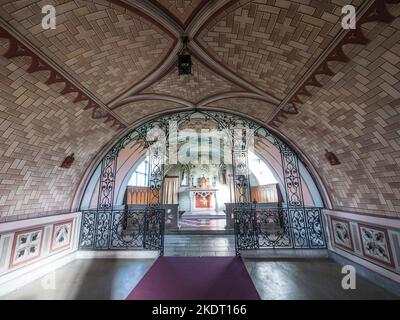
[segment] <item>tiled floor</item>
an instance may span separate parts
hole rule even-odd
[[[296,251],[297,258],[284,258],[283,254],[290,255],[290,251],[274,251],[268,259],[262,258],[244,258],[245,264],[256,288],[262,299],[400,299],[387,291],[360,277],[356,277],[357,290],[345,290],[341,288],[342,275],[340,265],[327,258],[316,258],[317,252],[312,254],[305,252],[301,254]],[[37,280],[0,299],[124,299],[140,280],[154,261],[153,259],[132,260],[128,259],[85,259],[76,260],[57,270],[46,278]],[[200,256],[234,255],[234,236],[216,235],[212,236],[200,235],[192,236],[173,235],[165,237],[165,255]],[[48,285],[49,279],[54,281],[55,286]]]
[[[7,295],[0,298],[1,299],[49,300],[80,299],[124,299],[140,280],[150,267],[154,260],[152,259],[135,260],[125,259],[83,259],[76,260],[58,269],[54,272],[43,278],[32,282],[21,288]]]
[[[306,300],[310,299],[314,300],[329,299],[350,300],[354,299],[358,300],[363,299],[400,299],[394,295],[382,288],[361,277],[356,276],[356,290],[345,290],[341,287],[341,283],[343,276],[341,272],[341,266],[328,258],[319,259],[315,258],[310,259],[285,259],[278,261],[263,261],[259,259],[245,259],[245,264],[249,272],[255,286],[260,296],[264,300]]]

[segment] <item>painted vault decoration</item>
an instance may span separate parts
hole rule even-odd
[[[10,268],[18,266],[39,258],[41,256],[42,246],[43,231],[43,227],[35,229],[22,231],[15,233],[14,239]]]
[[[348,221],[341,220],[339,219],[333,218],[331,219],[332,225],[333,238],[335,246],[341,249],[347,250],[354,251],[354,246],[353,244],[351,230],[350,225]]]
[[[71,241],[72,237],[72,228],[73,220],[63,222],[59,223],[53,225],[52,239],[51,243],[51,247],[50,251],[52,252],[70,248]]]
[[[359,230],[361,239],[363,255],[367,258],[376,262],[392,268],[394,268],[394,264],[392,254],[390,247],[388,234],[386,230],[381,228],[359,224]]]

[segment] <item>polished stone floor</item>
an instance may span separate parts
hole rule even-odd
[[[249,258],[243,257],[246,267],[262,299],[272,300],[281,299],[400,299],[394,295],[363,278],[357,277],[356,290],[345,290],[341,288],[342,275],[340,265],[327,258],[323,258],[323,253],[294,252],[291,259],[287,257],[292,254],[287,251],[271,251],[268,257]],[[154,261],[154,259],[83,259],[73,261],[44,278],[32,282],[0,299],[124,299],[140,280]],[[234,255],[234,237],[227,235],[170,235],[165,238],[165,255],[200,256],[211,256]]]
[[[312,258],[310,259],[281,259],[277,261],[263,261],[259,259],[245,259],[245,264],[256,288],[260,296],[264,300],[329,300],[333,299],[338,300],[361,300],[377,299],[381,300],[392,299],[400,299],[400,297],[394,295],[382,288],[361,277],[356,276],[356,290],[345,290],[341,288],[341,283],[343,276],[341,272],[341,266],[335,262],[327,258]]]
[[[98,299],[124,299],[140,280],[150,267],[154,260],[150,259],[133,260],[129,259],[80,259],[72,262],[60,268],[46,276],[30,283],[5,296],[0,297],[0,299],[49,300]]]

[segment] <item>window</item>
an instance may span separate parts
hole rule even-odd
[[[133,173],[128,183],[128,186],[137,186],[146,187],[148,184],[148,175],[147,171],[148,165],[148,160],[146,159],[140,163],[136,169]]]
[[[259,182],[260,185],[274,184],[278,182],[276,180],[275,178],[267,164],[252,152],[249,152],[248,156],[249,158],[249,168],[250,170],[255,176]]]

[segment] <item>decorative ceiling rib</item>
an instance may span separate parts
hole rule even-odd
[[[238,97],[234,98],[226,98],[211,102],[206,105],[208,107],[212,107],[216,109],[239,112],[243,114],[257,119],[261,121],[265,122],[269,117],[275,110],[276,106],[268,102],[257,99],[251,98]]]
[[[196,37],[197,43],[206,50],[216,60],[230,69],[249,82],[279,99],[283,99],[292,86],[318,57],[321,52],[329,45],[341,28],[340,18],[342,6],[335,1],[311,1],[307,5],[302,1],[276,1],[275,5],[271,5],[271,1],[264,0],[260,1],[233,1],[227,6],[220,9],[199,31]],[[355,0],[348,3],[358,6],[362,0]]]
[[[176,103],[176,102],[161,100],[143,100],[139,101],[134,101],[118,107],[114,109],[116,114],[123,118],[130,124],[132,124],[151,114],[152,115],[168,111],[174,111],[172,110],[180,111],[184,111],[188,109],[188,108]]]
[[[348,45],[366,45],[371,41],[365,35],[368,31],[366,24],[377,23],[390,23],[395,19],[387,5],[393,5],[400,2],[400,0],[374,0],[369,3],[364,10],[360,10],[357,15],[359,18],[356,25],[356,29],[351,29],[342,33],[344,34],[334,47],[329,50],[314,68],[312,72],[301,80],[294,93],[289,94],[281,103],[281,107],[271,119],[270,124],[277,126],[285,119],[287,119],[287,115],[298,113],[298,107],[306,102],[312,95],[309,88],[320,88],[324,85],[321,83],[323,76],[334,76],[335,74],[332,68],[336,63],[348,63],[351,59],[345,51],[349,51]]]
[[[211,70],[197,59],[193,56],[192,61],[193,65],[192,70],[193,76],[179,76],[177,72],[177,66],[174,65],[170,72],[157,82],[152,85],[141,92],[142,95],[144,93],[149,94],[153,93],[156,94],[163,94],[177,97],[189,101],[193,103],[197,103],[208,96],[226,92],[237,91],[243,90],[243,89],[218,75]]]
[[[24,44],[12,34],[0,25],[0,39],[6,39],[7,43],[3,43],[4,47],[3,56],[10,59],[13,58],[26,58],[30,59],[30,65],[26,70],[28,73],[47,72],[47,79],[44,81],[46,85],[55,85],[61,88],[60,94],[74,94],[75,96],[73,103],[85,102],[87,103],[83,110],[92,110],[92,119],[104,119],[105,123],[111,123],[111,127],[116,127],[118,131],[126,127],[125,122],[113,115],[108,108],[99,103],[89,94],[78,85],[62,74],[61,74],[59,70],[47,62]]]
[[[121,6],[117,2],[81,1],[61,0],[57,7],[57,25],[55,30],[44,30],[40,23],[42,3],[38,1],[29,1],[29,5],[22,8],[17,7],[12,0],[2,6],[7,13],[5,20],[9,23],[15,25],[16,30],[22,34],[26,35],[27,40],[58,64],[63,66],[64,70],[94,94],[105,104],[130,87],[133,83],[139,82],[145,75],[154,72],[154,66],[168,56],[175,44],[176,39],[165,29],[155,24],[152,19],[137,11],[128,10],[126,6]]]
[[[7,39],[9,48],[5,55],[8,59],[23,56],[30,58],[28,73],[43,71],[49,72],[45,82],[60,89],[60,94],[74,94],[74,102],[86,102],[85,110],[90,110],[92,118],[102,120],[120,130],[141,118],[145,118],[155,112],[183,108],[209,108],[232,111],[247,115],[251,114],[267,123],[277,125],[292,114],[297,114],[299,106],[312,94],[312,88],[321,88],[321,77],[334,75],[335,63],[348,61],[348,44],[367,44],[368,22],[391,22],[392,18],[390,6],[399,3],[400,0],[348,0],[362,14],[355,30],[343,31],[341,27],[342,3],[336,0],[317,1],[225,0],[218,1],[196,0],[56,0],[57,26],[56,30],[43,30],[41,26],[41,0],[3,0],[0,25],[8,25],[0,30],[0,37]],[[182,47],[181,35],[189,36],[189,47],[193,60],[193,75],[189,77],[177,76],[176,57]]]
[[[211,0],[149,0],[153,3],[159,7],[175,20],[182,28],[182,29],[186,29],[187,26],[192,19],[201,8]]]

